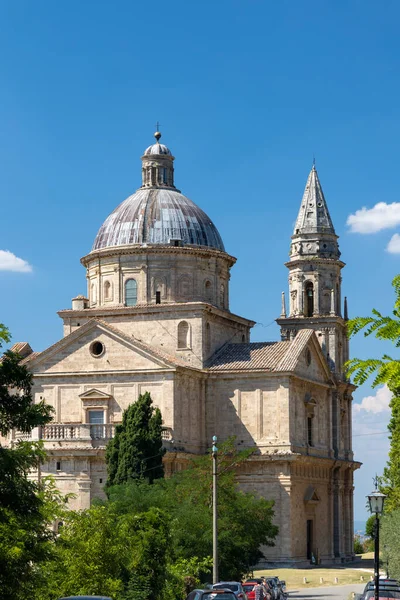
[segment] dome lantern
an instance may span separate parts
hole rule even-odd
[[[160,143],[161,133],[157,130],[154,135],[156,143],[146,148],[142,157],[142,188],[156,187],[169,188],[175,189],[174,182],[174,169],[173,164],[174,158],[168,147]]]

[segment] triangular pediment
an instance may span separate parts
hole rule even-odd
[[[135,372],[174,369],[178,366],[182,366],[179,360],[175,361],[173,357],[163,355],[158,349],[154,349],[117,328],[97,319],[92,319],[52,346],[42,352],[28,363],[30,371],[34,374],[43,373],[65,373],[110,372],[114,371]],[[96,355],[95,343],[101,344],[103,350]],[[99,391],[88,391],[96,394],[99,399]]]
[[[304,501],[307,504],[314,504],[319,502],[320,498],[317,492],[313,486],[309,486],[305,492]]]
[[[112,397],[108,394],[94,388],[93,389],[86,391],[78,396],[82,399],[108,399]]]
[[[279,365],[279,370],[284,370],[291,371],[306,379],[331,385],[333,381],[331,373],[326,360],[314,331],[310,329],[304,329],[299,331],[290,346],[284,358]]]

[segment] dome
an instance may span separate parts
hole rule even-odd
[[[123,202],[110,214],[101,227],[96,237],[92,250],[131,244],[152,244],[169,245],[171,240],[181,240],[183,244],[208,247],[224,251],[224,246],[218,230],[208,216],[195,204],[176,189],[155,187],[145,189],[141,188]]]
[[[172,156],[172,154],[168,147],[163,144],[160,144],[159,141],[161,137],[161,133],[157,130],[154,135],[155,139],[156,139],[156,143],[148,147],[144,152],[144,156],[153,155],[163,155]]]
[[[147,148],[144,152],[144,156],[151,155],[165,155],[172,156],[172,154],[168,147],[163,144],[157,143],[155,143]]]

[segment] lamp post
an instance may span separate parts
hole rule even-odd
[[[213,476],[213,583],[217,583],[219,579],[218,570],[218,524],[217,501],[217,455],[218,449],[216,445],[217,441],[217,437],[213,436],[212,456],[213,464],[213,468],[212,472]]]
[[[375,540],[374,551],[374,568],[375,590],[375,600],[379,600],[379,515],[381,515],[383,511],[384,502],[387,495],[380,493],[377,489],[377,478],[375,478],[375,489],[368,497],[369,505],[371,514],[375,513],[375,527],[374,536]]]

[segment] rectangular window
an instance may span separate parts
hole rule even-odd
[[[62,462],[58,461],[56,463],[56,470],[59,471],[61,470],[61,463]]]
[[[161,302],[161,291],[156,291],[156,304],[160,304]]]
[[[313,421],[312,417],[308,417],[307,420],[307,441],[309,446],[313,446],[313,442],[312,421]]]
[[[89,423],[94,425],[97,424],[104,424],[104,411],[100,410],[90,410],[88,411],[89,415]]]

